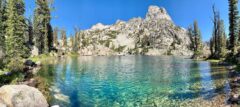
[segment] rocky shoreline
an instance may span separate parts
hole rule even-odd
[[[25,74],[24,81],[22,82],[18,82],[17,85],[7,85],[0,88],[0,106],[7,107],[19,107],[19,105],[23,105],[27,103],[32,104],[34,105],[35,101],[29,102],[32,100],[26,100],[32,97],[31,95],[37,92],[36,99],[40,99],[41,103],[37,102],[35,103],[42,106],[33,106],[36,107],[48,107],[50,103],[47,103],[49,100],[50,93],[49,86],[46,86],[46,82],[40,78],[35,76],[40,69],[42,64],[41,63],[41,62],[34,63],[33,61],[29,60],[28,60],[24,63],[25,65]],[[206,106],[219,106],[217,105],[224,107],[235,107],[239,106],[240,102],[240,97],[239,93],[240,87],[240,72],[237,72],[236,67],[237,66],[232,66],[226,65],[228,70],[229,70],[229,75],[228,73],[230,89],[231,89],[229,96],[227,97],[223,95],[219,95],[214,98],[213,101],[205,101],[200,98],[192,101],[183,102],[183,105],[195,105],[194,102],[197,103],[206,104]],[[16,103],[15,101],[10,101],[16,98],[14,97],[19,98],[17,97],[23,98]],[[11,98],[12,99],[5,99],[6,97]],[[30,90],[27,93],[26,90]],[[24,92],[24,96],[20,96],[23,94]],[[223,100],[227,98],[227,101]]]
[[[231,66],[227,69],[229,69],[229,74],[228,76],[230,80],[230,84],[229,82],[231,90],[229,99],[228,99],[227,103],[233,105],[231,106],[236,106],[240,104],[240,92],[239,94],[240,88],[240,72],[237,71],[236,68],[237,67]]]
[[[41,62],[36,62],[36,63],[30,60],[26,60],[24,64],[24,68],[22,72],[21,72],[23,75],[23,81],[17,81],[16,85],[5,85],[0,88],[0,106],[3,107],[48,107],[49,105],[47,101],[46,95],[44,95],[44,91],[38,88],[40,87],[37,85],[41,83],[41,81],[37,80],[34,75],[40,70],[41,66]],[[8,73],[3,74],[7,76],[11,75],[14,75],[14,73],[10,72]]]

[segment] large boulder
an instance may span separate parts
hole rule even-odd
[[[7,85],[0,88],[0,105],[6,105],[8,107],[47,107],[49,106],[46,100],[41,92],[35,88],[27,86],[28,85]]]

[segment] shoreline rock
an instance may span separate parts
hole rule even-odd
[[[47,107],[49,106],[45,98],[41,92],[37,89],[26,85],[6,85],[0,88],[0,104],[5,105],[8,107]]]
[[[236,68],[236,66],[230,66],[229,68],[228,66],[229,74],[228,76],[230,80],[230,86],[231,90],[229,98],[227,101],[228,104],[235,105],[239,105],[240,103],[240,97],[239,93],[240,87],[240,73],[235,70]]]

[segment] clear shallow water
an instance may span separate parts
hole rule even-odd
[[[229,90],[227,82],[226,69],[222,67],[215,66],[208,62],[201,61],[201,62],[192,61],[192,60],[179,57],[170,57],[148,56],[117,56],[107,57],[101,56],[95,57],[87,56],[85,57],[75,57],[52,60],[44,65],[39,74],[43,78],[47,80],[51,86],[51,88],[53,99],[51,102],[52,105],[56,104],[64,106],[75,107],[91,107],[95,106],[106,107],[120,106],[123,107],[146,106],[179,106],[188,101],[193,101],[200,98],[206,101],[210,101],[219,94],[227,95]]]

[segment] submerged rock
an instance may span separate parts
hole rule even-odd
[[[59,94],[55,94],[54,97],[56,99],[62,101],[66,103],[70,103],[70,101],[69,96],[63,95],[65,94],[57,93]]]
[[[42,93],[38,90],[36,88],[30,87],[26,85],[7,85],[0,88],[0,105],[7,105],[7,107],[48,107],[48,104]]]

